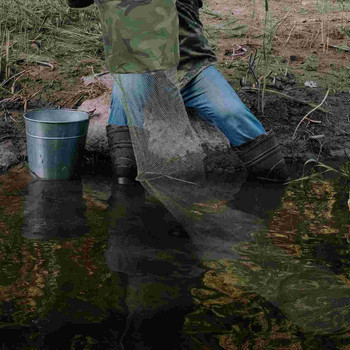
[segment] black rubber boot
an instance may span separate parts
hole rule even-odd
[[[266,134],[262,135],[251,141],[243,145],[234,148],[237,152],[238,157],[242,160],[249,174],[249,178],[270,182],[285,182],[290,180],[283,155],[280,147],[273,131],[270,131]]]
[[[136,162],[131,139],[128,126],[108,125],[106,128],[108,141],[111,160],[113,169],[113,173],[114,177],[119,184],[127,184],[134,183],[137,175],[137,171]]]

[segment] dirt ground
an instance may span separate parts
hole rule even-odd
[[[337,5],[337,1],[298,0],[287,3],[279,0],[269,0],[269,10],[273,15],[272,22],[279,20],[273,30],[273,52],[276,57],[283,57],[288,63],[290,68],[296,68],[296,72],[312,53],[317,54],[319,61],[318,69],[319,73],[329,72],[331,63],[337,67],[346,66],[350,61],[349,52],[338,50],[334,47],[341,47],[344,42],[350,43],[350,39],[341,31],[339,27],[349,28],[350,18],[350,11],[342,11]],[[262,41],[260,37],[264,27],[265,12],[261,1],[215,0],[205,0],[211,11],[224,15],[230,14],[238,20],[237,25],[248,25],[249,29],[245,36],[231,38],[224,34],[217,41],[218,50],[217,55],[220,61],[231,61],[231,57],[227,55],[227,50],[237,49],[238,45],[243,46],[252,51],[262,48]],[[203,16],[202,21],[204,26],[221,25],[224,19],[211,16]],[[234,73],[232,68],[224,71],[228,76]]]
[[[238,25],[248,25],[248,31],[243,36],[231,37],[223,32],[215,41],[219,63],[218,68],[232,85],[242,100],[260,120],[266,129],[274,129],[282,146],[284,154],[289,164],[301,164],[311,158],[330,163],[341,163],[350,159],[350,92],[340,84],[338,91],[331,89],[326,98],[327,87],[310,87],[300,84],[300,77],[304,75],[305,81],[310,75],[315,78],[317,74],[328,74],[332,68],[340,71],[350,63],[350,52],[335,49],[350,41],[341,30],[340,26],[349,28],[350,13],[336,9],[337,2],[320,2],[316,5],[316,0],[305,0],[286,3],[277,0],[269,1],[270,12],[281,21],[274,28],[272,46],[274,57],[281,57],[284,64],[283,69],[274,72],[274,82],[269,80],[268,89],[264,98],[264,110],[261,109],[261,96],[253,85],[249,84],[242,86],[237,85],[237,79],[242,76],[241,71],[237,70],[237,62],[241,60],[247,63],[250,54],[262,47],[261,35],[264,25],[264,11],[260,1],[243,2],[235,0],[206,0],[205,8],[220,16],[230,14],[239,20]],[[25,131],[23,117],[23,109],[50,107],[76,108],[84,101],[98,96],[106,91],[106,87],[98,83],[85,86],[80,77],[99,72],[94,71],[93,66],[101,63],[101,58],[93,58],[79,61],[69,74],[64,67],[65,62],[50,61],[51,66],[38,64],[23,65],[24,73],[13,81],[13,97],[4,99],[0,94],[0,146],[8,151],[0,156],[0,172],[6,171],[13,165],[26,161]],[[205,28],[220,25],[225,19],[203,13],[202,20]],[[312,55],[317,56],[318,63],[316,71],[306,65]],[[242,56],[232,57],[231,54],[240,46],[248,50]],[[101,159],[100,155],[86,155],[92,165],[97,164],[90,159]],[[307,117],[305,116],[324,100],[323,104]],[[231,165],[224,161],[218,167]],[[108,157],[102,157],[104,162],[108,162]],[[230,152],[220,157],[225,158]],[[218,151],[215,156],[221,156]]]
[[[263,114],[258,103],[258,93],[246,87],[241,89],[239,94],[241,98],[267,129],[274,129],[283,147],[284,153],[289,163],[296,162],[300,164],[311,158],[330,163],[340,163],[350,159],[350,91],[346,88],[342,88],[329,94],[322,106],[324,110],[318,109],[312,113],[299,125],[300,121],[314,108],[306,102],[311,102],[316,106],[320,104],[326,95],[327,88],[303,86],[298,78],[323,77],[325,86],[334,77],[330,74],[332,66],[339,70],[350,63],[350,52],[335,49],[345,43],[349,46],[350,41],[340,27],[349,28],[350,12],[339,8],[339,2],[333,1],[298,0],[293,2],[269,1],[269,10],[273,15],[272,21],[280,20],[274,28],[272,45],[274,57],[282,57],[287,65],[284,75],[280,73],[271,89],[275,92],[267,94]],[[263,32],[265,12],[261,1],[244,2],[236,0],[207,0],[206,2],[212,12],[223,15],[229,12],[238,20],[238,25],[249,24],[248,32],[242,37],[230,37],[224,33],[216,42],[218,49],[217,54],[219,61],[228,63],[223,73],[229,81],[235,74],[235,67],[230,68],[228,64],[234,60],[248,60],[248,55],[256,50],[262,48],[262,39],[256,37]],[[211,16],[203,16],[203,26],[221,25],[222,19]],[[310,56],[317,57],[318,63],[316,75],[309,75],[312,68],[305,66]],[[249,50],[244,56],[231,57],[232,50],[236,50],[241,46]],[[239,88],[236,84],[233,88]]]

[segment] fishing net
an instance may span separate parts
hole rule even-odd
[[[203,178],[204,174],[203,160],[205,156],[200,139],[190,124],[180,92],[177,86],[176,68],[169,70],[140,74],[114,75],[119,88],[117,93],[127,117],[130,132],[137,162],[138,173],[137,180],[143,183],[152,182],[156,180],[185,183],[193,174],[197,180]]]
[[[217,232],[216,236],[226,242],[225,236],[231,235],[235,225],[241,225],[240,219],[232,225],[232,218],[237,217],[226,204],[226,195],[214,195],[212,186],[207,182],[203,160],[207,156],[202,146],[203,141],[191,126],[180,91],[177,69],[180,60],[179,33],[179,17],[175,0],[155,0],[149,1],[121,0],[94,0],[100,11],[107,66],[116,83],[115,96],[123,106],[132,141],[138,172],[137,179],[149,193],[163,203],[166,207],[185,228],[189,232],[205,241],[205,233]]]
[[[118,67],[110,64],[109,69],[113,74],[116,84],[115,94],[123,108],[127,119],[138,171],[136,180],[168,209],[188,233],[195,247],[195,253],[201,260],[212,259],[219,260],[228,259],[232,262],[237,262],[237,266],[244,266],[245,260],[240,264],[241,258],[246,252],[231,248],[239,242],[244,243],[255,240],[252,234],[264,225],[258,222],[256,217],[231,207],[230,201],[239,190],[243,182],[239,177],[223,187],[209,180],[206,176],[204,162],[206,155],[202,142],[210,141],[201,139],[193,128],[186,111],[179,87],[179,80],[177,76],[177,56],[171,48],[176,47],[177,34],[175,29],[170,36],[155,34],[150,36],[164,41],[164,46],[158,41],[155,50],[152,51],[152,40],[124,40],[122,36],[139,35],[138,19],[143,18],[147,7],[155,5],[155,14],[161,12],[157,6],[170,6],[162,12],[166,15],[153,21],[151,15],[148,34],[162,27],[169,29],[168,19],[174,20],[174,1],[158,1],[132,10],[133,19],[128,18],[119,44],[107,49],[108,54],[122,50],[123,42],[127,44],[129,49]],[[303,278],[304,284],[315,283],[309,275],[292,274],[284,281],[285,271],[294,266],[294,260],[286,267],[282,267],[280,272],[284,280],[277,284],[276,294],[271,293],[268,280],[279,272],[270,267],[278,264],[262,264],[260,270],[252,269],[252,280],[247,280],[248,273],[243,269],[242,280],[246,281],[244,286],[264,297],[273,304],[289,314],[290,319],[312,331],[322,329],[324,325],[317,323],[317,314],[309,312],[309,304],[305,304],[304,313],[299,312],[300,298],[296,303],[288,298],[290,291],[298,288],[299,279]],[[115,228],[117,232],[111,231],[110,247],[107,261],[114,271],[126,270],[132,274],[138,273],[140,265],[145,266],[148,260],[154,260],[158,252],[151,249],[141,249],[140,239],[141,232],[131,232],[128,220],[126,216],[116,223]],[[258,257],[265,263],[274,253],[279,260],[287,256],[276,247],[270,252],[263,243]],[[325,309],[333,319],[333,313],[328,312],[333,298],[320,290],[319,299],[330,301]],[[142,227],[143,223],[139,221],[141,210],[139,214],[130,218],[132,227]],[[347,325],[349,321],[347,311],[340,322]],[[119,4],[127,7],[137,3],[130,0]],[[102,5],[108,7],[113,1],[106,2],[99,0]],[[308,262],[301,262],[302,267],[309,268]],[[124,22],[106,21],[107,25]],[[290,311],[291,302],[298,307]],[[262,285],[256,284],[255,280],[262,280]],[[128,9],[120,14],[121,18],[127,13]],[[337,301],[343,300],[343,291]],[[316,265],[314,272],[321,270]],[[134,199],[131,208],[137,204]],[[122,197],[117,197],[117,201],[122,201]],[[327,271],[325,279],[330,277]],[[163,219],[155,217],[154,221]],[[169,50],[164,50],[166,44]]]
[[[215,190],[215,185],[207,179],[204,164],[206,154],[202,145],[203,141],[192,127],[180,91],[175,67],[172,69],[139,74],[114,74],[117,85],[116,94],[124,109],[127,119],[136,160],[138,172],[137,179],[149,193],[163,203],[166,207],[199,244],[206,242],[208,235],[212,237],[211,256],[214,251],[232,255],[231,245],[233,241],[234,232],[241,232],[241,225],[249,225],[248,232],[258,227],[251,215],[247,215],[227,207],[227,196],[231,196],[239,190],[240,184],[236,183],[222,191],[222,185]],[[237,235],[234,241],[244,239]]]

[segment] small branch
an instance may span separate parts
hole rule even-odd
[[[48,14],[47,14],[44,19],[42,23],[37,31],[39,34],[32,40],[35,41],[41,34],[41,32],[40,32],[47,20],[49,16]]]
[[[295,22],[292,28],[291,29],[291,30],[287,39],[284,45],[284,46],[288,44],[289,41],[291,36],[294,29],[297,24],[297,22]]]
[[[4,86],[10,81],[16,77],[20,76],[25,73],[29,71],[30,70],[25,70],[23,71],[22,71],[13,75],[9,78],[1,83],[2,86]]]
[[[47,62],[39,61],[35,62],[40,65],[47,66],[51,68],[53,70],[54,70],[54,66],[51,64]]]
[[[342,46],[329,45],[329,47],[337,49],[342,51],[349,52],[350,52],[350,46],[349,48],[341,47]]]
[[[27,102],[34,98],[34,97],[42,91],[42,89],[39,90],[30,96],[27,100]]]
[[[266,89],[266,93],[267,92],[274,94],[279,95],[283,97],[291,99],[308,105],[312,107],[314,107],[314,104],[311,102],[299,99],[293,97],[274,90]],[[259,92],[259,89],[251,87],[252,88],[243,88],[240,90],[249,92],[250,91],[255,91]],[[322,111],[326,113],[330,113],[329,112],[328,110],[323,108],[318,108]]]
[[[322,124],[321,123],[323,122],[316,120],[311,119],[307,117],[304,119],[306,120],[310,123]]]
[[[315,42],[320,33],[320,30],[318,30],[315,36],[311,42],[309,47],[311,48]]]
[[[314,108],[303,117],[298,124],[293,134],[292,139],[293,141],[295,138],[295,136],[297,131],[299,127],[302,123],[304,120],[308,119],[308,116],[322,106],[326,99],[328,95],[330,90],[328,89],[325,96],[324,97],[322,101],[319,105]]]
[[[7,53],[7,49],[8,50],[14,46],[17,42],[18,41],[14,41],[14,42],[8,45],[5,44],[4,47],[5,45],[5,53],[2,54],[2,57],[6,57]]]
[[[74,109],[76,106],[82,99],[85,95],[87,93],[83,93],[76,101],[72,106],[71,109]]]
[[[94,77],[99,77],[104,75],[109,74],[109,71],[105,71],[107,72],[103,72],[94,74]]]
[[[201,12],[202,13],[212,16],[219,18],[221,18],[224,16],[218,13],[213,12],[209,10],[202,9]]]
[[[286,18],[291,15],[292,10],[290,11],[284,16],[276,27],[276,29],[275,33],[277,33],[278,30]]]
[[[253,76],[255,80],[257,85],[258,85],[258,79],[255,72],[255,64],[257,52],[256,50],[254,57],[253,59],[252,57],[252,53],[249,57],[248,63],[249,65],[248,71],[249,70]]]

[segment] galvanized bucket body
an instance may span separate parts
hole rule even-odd
[[[41,179],[50,180],[61,180],[76,177],[79,171],[81,161],[85,146],[89,122],[89,117],[87,112],[80,111],[69,109],[40,109],[27,112],[24,116],[26,126],[27,142],[28,164],[30,170]]]

